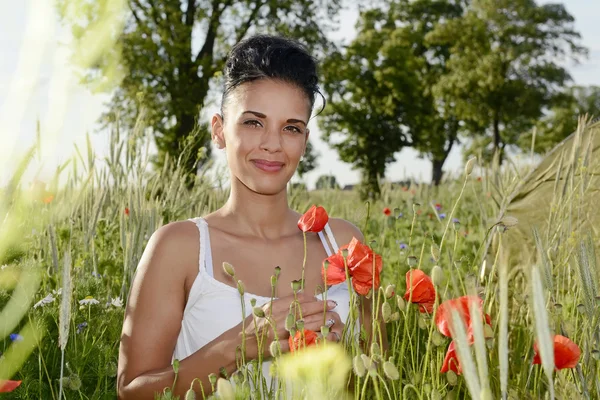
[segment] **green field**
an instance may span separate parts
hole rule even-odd
[[[483,399],[600,398],[600,267],[596,254],[599,241],[596,206],[599,183],[598,139],[593,143],[597,126],[582,126],[579,133],[537,167],[476,168],[474,173],[447,180],[438,188],[415,184],[405,188],[383,187],[381,199],[371,203],[360,202],[357,193],[337,190],[308,192],[290,190],[290,206],[302,213],[315,203],[325,207],[330,216],[348,219],[362,230],[368,243],[383,259],[382,288],[373,298],[377,313],[386,315],[389,350],[384,359],[375,344],[361,358],[358,346],[350,346],[341,357],[335,346],[318,346],[320,353],[281,359],[281,373],[307,386],[294,395],[301,398],[342,398],[442,399],[479,397]],[[114,133],[110,157],[98,160],[92,148],[82,149],[57,174],[57,181],[35,191],[21,180],[20,171],[0,193],[0,277],[1,341],[0,378],[22,381],[20,387],[2,397],[20,399],[57,399],[61,390],[66,399],[116,399],[116,371],[120,333],[127,293],[138,261],[150,235],[164,223],[203,215],[219,207],[227,199],[227,190],[215,187],[215,180],[204,175],[191,182],[174,160],[161,171],[150,172],[146,150],[136,139],[122,140]],[[491,316],[491,329],[473,315],[474,342],[470,347],[458,324],[455,333],[463,374],[440,373],[451,339],[439,333],[434,317],[443,301],[469,294],[479,295],[483,300],[483,311]],[[402,301],[406,288],[406,274],[412,267],[429,274],[437,264],[434,280],[437,296],[433,314],[420,313],[417,305]],[[567,336],[582,352],[575,367],[554,371],[552,334]],[[538,341],[544,365],[533,365],[534,341]],[[392,212],[389,217],[382,212],[387,206]]]

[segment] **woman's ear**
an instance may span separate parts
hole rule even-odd
[[[211,123],[211,139],[218,149],[222,149],[226,146],[225,142],[224,131],[224,121],[223,116],[217,113],[213,115]]]

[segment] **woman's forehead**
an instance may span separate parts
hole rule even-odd
[[[303,119],[306,119],[310,113],[310,103],[305,93],[295,85],[281,81],[272,79],[263,79],[245,83],[235,89],[230,104],[231,109],[236,115],[240,115],[246,111],[250,110],[259,112],[267,116]]]

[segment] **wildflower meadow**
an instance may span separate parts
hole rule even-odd
[[[352,287],[349,318],[339,344],[327,340],[327,323],[319,333],[303,329],[303,321],[292,313],[287,325],[292,352],[283,354],[273,345],[271,370],[276,382],[265,388],[256,360],[244,363],[243,356],[233,376],[211,375],[212,388],[193,383],[185,398],[412,399],[600,399],[600,277],[597,197],[600,186],[598,149],[600,126],[581,118],[578,131],[538,163],[506,164],[501,168],[470,159],[461,175],[447,178],[439,188],[416,184],[394,187],[385,184],[379,201],[361,203],[356,192],[337,190],[310,191],[289,187],[290,206],[305,215],[298,225],[305,235],[317,235],[326,216],[346,218],[362,230],[366,242],[340,243],[340,250],[321,264],[304,267],[321,269],[325,286],[342,283]],[[178,160],[167,160],[161,170],[151,170],[147,144],[136,129],[127,136],[114,127],[109,157],[100,160],[92,147],[77,149],[72,159],[57,169],[54,181],[27,183],[21,177],[37,149],[32,148],[7,186],[0,190],[0,390],[3,399],[115,399],[119,340],[129,289],[145,244],[156,229],[169,222],[204,215],[222,205],[228,195],[224,175],[209,173],[210,163],[193,179],[185,171],[185,150]],[[371,326],[354,323],[364,315],[364,304],[369,304],[374,319]],[[293,285],[295,291],[302,289],[302,281],[280,282],[274,265],[272,285]],[[235,265],[223,265],[243,297],[243,283],[235,280]],[[260,307],[253,309],[254,318],[269,318]],[[169,387],[155,398],[175,398]],[[385,323],[385,338],[377,320]],[[172,365],[177,374],[178,359]]]

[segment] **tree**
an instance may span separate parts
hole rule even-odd
[[[404,39],[390,44],[410,49],[413,56],[419,59],[421,68],[417,71],[419,86],[419,113],[412,118],[410,128],[412,133],[413,145],[420,154],[431,161],[432,169],[432,183],[436,186],[440,184],[443,174],[442,168],[450,152],[458,140],[460,125],[460,120],[456,115],[451,103],[442,98],[435,96],[431,89],[448,71],[446,66],[450,55],[450,45],[446,43],[439,44],[426,42],[425,37],[442,21],[448,21],[460,17],[463,13],[465,6],[465,0],[416,0],[408,2],[400,0],[394,3],[390,16],[397,26],[398,35]]]
[[[58,8],[64,22],[69,23],[76,43],[89,37],[85,33],[102,24],[106,9],[115,9],[115,4],[125,3],[128,7],[122,29],[112,29],[115,50],[102,53],[92,65],[87,66],[84,79],[88,83],[99,77],[104,80],[108,75],[122,77],[113,93],[108,112],[102,117],[105,122],[117,119],[124,128],[132,128],[142,107],[146,109],[146,124],[155,136],[158,150],[157,165],[161,165],[168,153],[171,158],[177,158],[181,142],[198,124],[199,113],[207,103],[211,85],[222,69],[228,51],[232,45],[253,32],[273,32],[299,38],[316,52],[328,46],[325,34],[334,24],[333,20],[340,8],[342,0],[95,0],[58,0]],[[199,130],[206,134],[193,143],[193,155],[202,147],[210,150],[208,127],[202,123]],[[197,159],[191,158],[188,164],[189,171],[195,171]],[[115,67],[115,52],[120,51],[121,57]]]
[[[317,180],[315,185],[317,190],[332,189],[339,189],[340,187],[335,176],[333,175],[321,175]]]
[[[298,175],[302,178],[307,173],[313,170],[318,166],[317,159],[319,153],[315,150],[310,141],[308,141],[304,155],[299,164],[297,169]]]
[[[544,108],[550,104],[570,78],[566,70],[556,63],[556,59],[583,54],[585,50],[576,43],[580,36],[573,28],[574,19],[561,4],[548,4],[539,6],[532,0],[473,0],[466,13],[460,18],[452,19],[437,25],[435,29],[426,36],[431,45],[450,45],[451,55],[447,64],[448,71],[433,88],[435,95],[453,105],[455,114],[464,122],[464,128],[474,138],[471,151],[476,151],[473,145],[477,146],[487,155],[498,152],[501,161],[504,147],[516,144],[520,134],[529,130],[541,115]]]
[[[362,12],[357,27],[357,37],[345,49],[332,51],[323,67],[324,88],[329,97],[329,104],[319,121],[324,140],[337,150],[342,161],[349,163],[362,174],[361,197],[378,197],[380,193],[379,181],[384,177],[386,166],[395,160],[394,155],[404,147],[411,144],[409,129],[411,116],[419,114],[415,110],[419,105],[417,70],[421,67],[408,49],[390,45],[396,40],[401,40],[396,34],[394,23],[387,18],[388,9],[380,8]]]
[[[563,96],[559,96],[556,101],[547,114],[535,125],[536,133],[534,151],[540,154],[548,151],[571,134],[577,129],[578,121],[579,116],[587,115],[590,117],[596,117],[600,116],[600,86],[574,86],[567,89]],[[530,150],[532,138],[533,129],[521,137],[518,145],[525,151]]]

